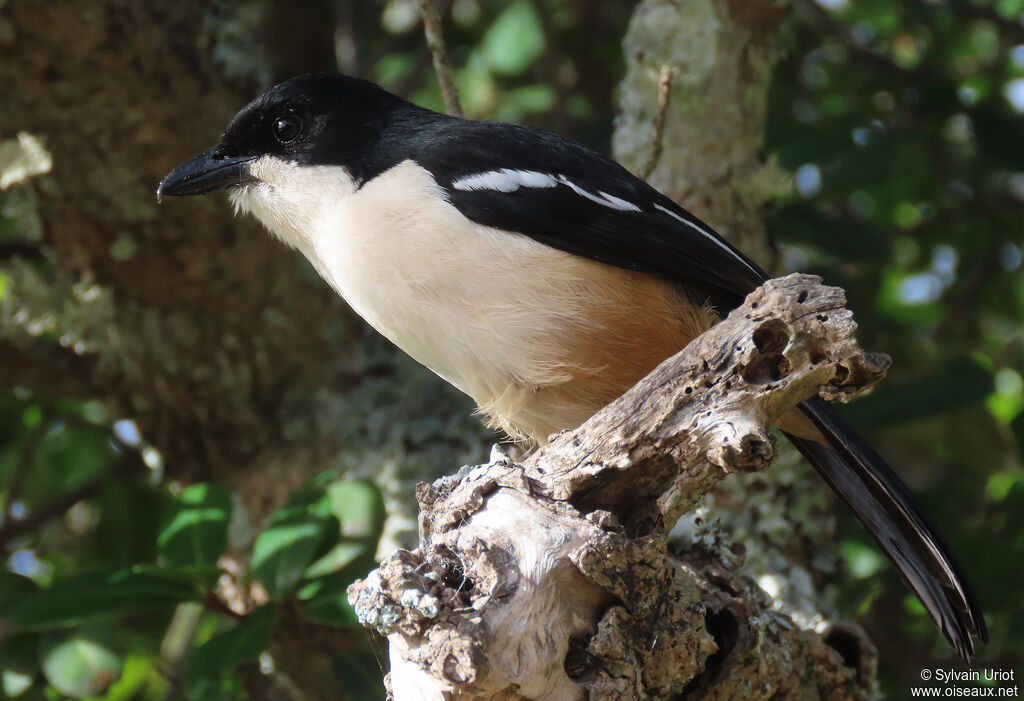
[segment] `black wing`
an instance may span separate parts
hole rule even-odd
[[[506,124],[445,120],[424,141],[415,159],[430,171],[458,209],[470,219],[489,226],[522,233],[555,248],[620,267],[661,274],[687,283],[702,282],[723,316],[768,277],[764,270],[713,232],[711,228],[617,164],[555,134]],[[986,626],[973,592],[941,536],[887,463],[824,400],[813,398],[799,405],[829,443],[829,447],[790,435],[791,440],[862,523],[924,605],[939,628],[964,660],[974,653],[972,635],[987,640]]]
[[[432,173],[454,204],[468,218],[491,227],[522,233],[555,248],[616,266],[700,282],[713,289],[716,299],[729,298],[731,309],[768,277],[764,270],[687,211],[614,162],[578,144],[548,132],[497,122],[442,122],[413,158]],[[525,183],[511,190],[517,174],[533,174],[550,177],[541,187],[535,177],[519,176]]]

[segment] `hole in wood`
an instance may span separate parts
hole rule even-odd
[[[744,380],[752,384],[766,384],[780,379],[791,373],[791,364],[782,354],[789,342],[788,328],[785,323],[775,318],[765,322],[754,331],[752,338],[755,348],[748,363],[740,368],[740,373]]]
[[[780,320],[776,319],[771,319],[764,323],[755,330],[752,337],[756,348],[763,353],[781,353],[789,342],[788,330],[786,324]]]
[[[861,647],[861,640],[850,631],[840,628],[832,628],[824,635],[824,641],[828,646],[837,651],[843,660],[844,665],[856,671],[858,680],[861,676],[861,664],[864,652]]]
[[[595,659],[586,651],[590,639],[586,636],[574,636],[569,639],[569,644],[564,663],[564,670],[569,678],[577,681],[581,680],[595,669]]]
[[[475,584],[466,574],[464,566],[456,554],[446,547],[439,547],[436,552],[441,562],[441,573],[440,583],[445,587],[457,593],[463,602],[468,602],[469,594],[473,591]]]
[[[815,345],[810,350],[810,359],[812,364],[816,365],[824,361],[828,358],[828,354],[826,350],[819,346]]]
[[[707,689],[714,683],[721,672],[729,655],[735,647],[739,639],[739,623],[734,613],[724,608],[717,612],[709,611],[705,618],[706,629],[713,638],[718,646],[718,650],[707,659],[704,672],[691,680],[677,698],[682,699],[689,698],[692,693],[702,689]]]

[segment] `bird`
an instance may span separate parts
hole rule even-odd
[[[553,433],[576,427],[742,303],[746,295],[770,278],[765,270],[692,214],[617,163],[580,144],[549,131],[497,121],[476,121],[429,111],[362,79],[335,72],[296,76],[263,92],[232,117],[216,145],[177,167],[158,183],[157,199],[225,190],[237,213],[251,213],[276,237],[305,256],[319,274],[363,319],[403,351],[472,398],[489,424],[528,444],[543,445]],[[970,661],[975,651],[974,636],[988,642],[986,625],[974,592],[941,535],[895,472],[826,400],[816,397],[803,401],[781,426],[786,435],[860,521],[962,659]]]

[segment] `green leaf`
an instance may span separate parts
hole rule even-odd
[[[377,658],[374,653],[361,650],[351,650],[338,655],[334,658],[334,676],[345,681],[347,698],[356,699],[363,701],[383,701],[386,697],[385,689],[382,678],[384,673],[381,662]]]
[[[301,615],[303,620],[312,623],[341,628],[359,627],[360,623],[353,608],[348,602],[346,592],[342,590],[329,592],[317,596],[302,606]]]
[[[1011,421],[1010,426],[1016,440],[1018,453],[1023,460],[1024,458],[1024,412],[1021,412]]]
[[[386,88],[407,76],[416,64],[412,55],[405,53],[392,53],[379,58],[375,62],[373,69],[375,73],[374,81]]]
[[[102,489],[96,500],[100,515],[99,521],[91,537],[93,557],[92,561],[95,566],[126,567],[143,563],[155,563],[157,551],[156,538],[167,498],[164,493],[147,484],[128,480],[111,480]]]
[[[154,667],[159,661],[155,658],[137,654],[130,654],[125,658],[121,676],[107,691],[101,701],[135,701],[145,698],[161,698],[166,696],[166,681]],[[165,692],[156,697],[151,691],[147,695],[146,690],[151,690],[154,686]]]
[[[241,664],[256,660],[269,645],[276,611],[273,606],[265,606],[254,610],[238,625],[214,637],[191,652],[187,659],[182,678],[185,693],[189,701],[210,701],[227,697],[224,691],[224,677]]]
[[[1024,471],[1018,470],[1007,472],[995,472],[989,475],[985,487],[985,492],[991,502],[1001,502],[1007,499],[1014,490],[1024,491]]]
[[[104,627],[88,627],[83,629],[52,634],[45,637],[40,645],[39,652],[40,664],[45,677],[51,686],[62,694],[75,699],[97,696],[102,693],[121,676],[124,664],[122,656],[115,646],[113,633]]]
[[[254,544],[251,565],[251,575],[261,582],[273,600],[279,600],[290,594],[303,578],[309,565],[338,542],[341,524],[331,512],[331,501],[324,487],[331,474],[325,473],[303,486],[272,516],[270,524],[257,538]]]
[[[349,479],[332,482],[327,488],[331,513],[341,522],[341,536],[338,544],[306,569],[305,576],[313,578],[335,572],[364,555],[373,555],[382,532],[386,515],[386,510],[381,490],[369,479]]]
[[[487,67],[493,72],[510,76],[522,74],[545,50],[545,39],[541,23],[533,4],[527,0],[518,0],[507,7],[495,20],[485,34],[481,42],[480,50]]]
[[[30,578],[5,570],[0,570],[0,618],[16,609],[22,601],[39,590],[39,586]]]
[[[73,626],[88,622],[113,619],[134,614],[161,611],[169,611],[182,602],[200,600],[204,594],[204,572],[187,572],[137,567],[109,572],[83,574],[61,580],[25,599],[10,618],[13,627],[18,631],[44,630]]]
[[[23,694],[32,686],[39,669],[37,649],[38,645],[37,634],[19,634],[7,638],[0,643],[0,686],[3,698],[14,698]]]
[[[107,467],[117,455],[111,447],[108,431],[89,427],[57,424],[47,435],[36,452],[33,469],[27,477],[22,498],[28,505],[38,505],[67,490],[75,488]]]
[[[1024,11],[1024,1],[1020,0],[996,0],[996,9],[1001,16],[1006,19],[1014,19],[1019,17]]]
[[[22,413],[22,422],[25,427],[30,428],[34,428],[40,424],[43,415],[42,408],[37,404],[27,405]]]
[[[347,479],[333,482],[327,487],[332,513],[342,522],[342,534],[348,538],[364,538],[371,539],[375,542],[381,535],[386,517],[386,509],[382,493],[377,485],[370,479]]]
[[[3,692],[4,698],[15,698],[26,692],[33,684],[34,680],[33,676],[5,665],[0,674],[0,688]]]
[[[884,560],[875,547],[857,540],[847,539],[840,543],[840,553],[847,568],[857,579],[864,579],[874,576],[884,565]]]
[[[545,112],[552,109],[555,104],[557,98],[555,90],[551,86],[544,84],[532,84],[509,90],[503,92],[496,116],[501,119],[512,121],[521,119],[526,114]]]
[[[167,564],[173,566],[214,566],[226,547],[228,527],[232,511],[231,494],[225,487],[217,484],[201,483],[184,488],[169,511],[157,540],[161,555]]]
[[[347,588],[352,582],[361,577],[365,577],[377,564],[372,552],[364,554],[333,574],[314,580],[300,590],[297,597],[302,600],[301,615],[304,620],[329,626],[346,627],[359,625],[354,610],[347,601]]]

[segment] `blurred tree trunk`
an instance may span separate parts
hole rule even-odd
[[[203,2],[154,3],[73,1],[55,3],[12,2],[3,11],[12,36],[1,48],[0,81],[7,105],[0,115],[0,132],[8,136],[22,130],[41,134],[54,159],[53,172],[33,183],[42,226],[39,244],[55,267],[39,279],[26,268],[14,283],[6,354],[24,351],[29,319],[52,316],[52,330],[70,342],[64,363],[48,368],[49,391],[83,393],[103,398],[114,416],[130,417],[139,424],[143,437],[162,452],[170,476],[191,481],[214,478],[262,492],[252,503],[278,501],[330,452],[329,434],[312,430],[296,441],[285,434],[287,424],[317,425],[315,391],[344,388],[355,359],[346,339],[359,334],[359,326],[335,296],[249,221],[236,221],[221,197],[197,198],[158,207],[153,193],[159,178],[179,161],[212,144],[222,123],[258,88],[259,77],[249,63],[257,46],[239,46],[247,62],[237,66],[212,60],[231,41],[244,40],[243,19],[214,16]],[[290,418],[283,423],[286,397]]]
[[[279,14],[271,5],[254,4],[235,12],[206,2],[138,3],[125,0],[68,0],[58,3],[9,2],[0,13],[0,88],[5,96],[0,134],[11,136],[22,130],[41,135],[54,160],[53,171],[16,193],[38,211],[38,252],[53,269],[19,264],[5,307],[0,367],[18,369],[0,379],[46,393],[103,398],[113,416],[135,419],[145,440],[160,450],[169,477],[189,481],[217,479],[241,491],[246,505],[258,519],[308,477],[332,463],[343,446],[349,450],[366,431],[354,419],[376,407],[350,406],[368,372],[386,378],[405,363],[358,319],[300,257],[286,250],[248,218],[236,220],[222,195],[156,204],[154,193],[159,179],[178,163],[214,143],[226,121],[279,71],[259,39]],[[465,413],[469,404],[452,390],[440,389],[438,426],[447,414]],[[434,440],[476,448],[480,435],[442,435],[427,429],[422,443]],[[60,343],[44,344],[41,332],[60,337]],[[313,13],[308,21],[322,27],[322,16]],[[445,386],[427,376],[431,389]],[[329,42],[331,33],[312,33]]]
[[[282,71],[300,70],[268,52],[260,37],[275,35],[274,48],[290,51],[279,30],[281,10],[272,3],[224,4],[192,0],[156,3],[121,0],[65,0],[51,4],[17,0],[0,5],[0,135],[8,139],[23,130],[40,136],[53,157],[52,172],[8,193],[38,218],[35,245],[15,250],[14,277],[6,292],[0,344],[0,381],[48,395],[94,397],[104,401],[112,417],[134,419],[144,440],[160,452],[167,478],[187,482],[218,480],[238,492],[255,525],[312,475],[337,464],[384,479],[393,501],[411,494],[414,483],[450,467],[453,457],[486,455],[483,435],[466,399],[401,356],[366,327],[301,258],[264,233],[251,218],[235,219],[223,195],[155,203],[155,185],[172,167],[214,143],[227,119]],[[279,650],[279,665],[311,699],[337,698],[338,681],[323,673],[328,659],[299,648]],[[321,13],[292,14],[289,36],[315,36],[330,43]],[[333,57],[332,44],[309,56]],[[317,30],[293,26],[303,15]],[[366,644],[365,633],[354,630],[358,645]],[[268,683],[254,678],[251,694]]]
[[[653,164],[648,182],[698,216],[772,272],[777,267],[774,250],[766,239],[764,210],[771,197],[789,188],[785,172],[762,159],[766,98],[776,54],[775,37],[788,3],[775,0],[646,0],[637,7],[624,40],[627,74],[619,87],[619,120],[612,145],[616,159],[636,173]],[[665,70],[671,74],[671,95],[664,116],[662,151],[655,164],[647,163],[657,136],[654,127],[659,110],[659,80]]]

